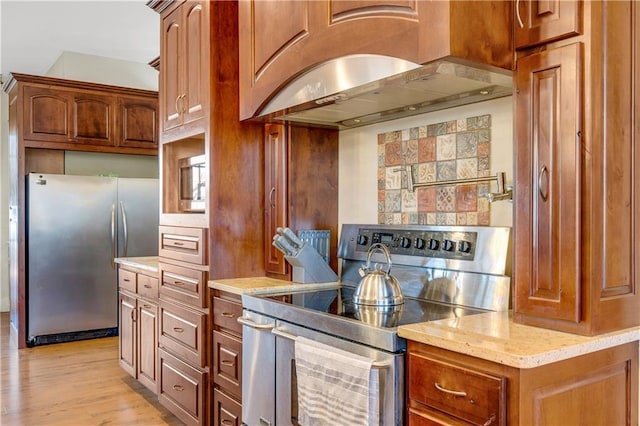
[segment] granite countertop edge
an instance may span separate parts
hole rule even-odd
[[[156,273],[158,272],[158,256],[146,256],[142,257],[129,257],[115,258],[114,262],[121,265]]]
[[[238,295],[251,294],[287,292],[310,291],[322,289],[332,289],[340,286],[340,282],[316,283],[299,283],[267,277],[250,277],[246,278],[218,279],[207,281],[210,288]]]
[[[521,369],[533,368],[640,340],[640,326],[595,336],[583,336],[514,323],[509,312],[490,312],[466,317],[413,324],[398,327],[399,336],[407,339],[482,359]]]

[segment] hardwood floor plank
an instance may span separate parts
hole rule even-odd
[[[118,337],[112,337],[42,346],[24,349],[18,349],[9,342],[9,313],[0,313],[0,423],[4,426],[44,426],[143,425],[147,426],[182,425],[179,420],[158,403],[156,396],[122,370],[118,363]]]

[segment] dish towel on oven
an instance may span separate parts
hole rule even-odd
[[[298,395],[298,421],[301,426],[352,425],[379,425],[379,373],[377,369],[372,368],[373,360],[325,345],[299,336],[295,342],[295,355]]]

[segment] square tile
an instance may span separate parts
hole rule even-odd
[[[418,211],[417,206],[417,201],[416,192],[404,189],[401,192],[401,211],[410,213]]]
[[[455,159],[450,161],[440,161],[436,162],[437,178],[436,180],[439,181],[451,180],[456,179],[456,163]]]
[[[489,226],[490,224],[490,214],[487,210],[483,212],[479,212],[478,215],[478,225],[481,226]]]
[[[390,142],[385,144],[385,166],[401,165],[402,159],[402,149],[401,142]]]
[[[460,159],[456,160],[456,179],[466,179],[473,178],[477,177],[478,171],[478,160],[475,156],[474,158],[468,158]]]
[[[386,191],[384,189],[382,190],[378,190],[378,197],[377,201],[380,202],[384,202],[385,200],[385,195]]]
[[[458,119],[457,122],[457,132],[463,132],[467,130],[467,120],[465,119]]]
[[[401,206],[401,194],[400,190],[393,190],[391,191],[386,191],[385,198],[385,213],[391,213],[400,212]]]
[[[386,159],[385,156],[385,152],[386,148],[384,144],[380,145],[377,145],[377,155],[378,167],[380,168],[384,168]]]
[[[378,145],[384,144],[385,142],[385,135],[383,132],[382,134],[378,134],[377,137]]]
[[[381,214],[385,212],[385,204],[384,200],[382,201],[378,201],[377,204],[377,210],[378,214]]]
[[[468,158],[477,156],[477,152],[478,136],[477,132],[462,132],[456,134],[456,158]]]
[[[490,167],[490,161],[489,157],[478,157],[478,171],[489,171]]]
[[[418,165],[418,170],[416,182],[420,183],[435,182],[436,180],[436,162],[430,162],[428,163],[422,163]]]
[[[400,213],[393,213],[391,216],[391,224],[402,224],[402,214]]]
[[[437,210],[436,197],[436,187],[429,187],[425,188],[416,188],[418,209],[419,212],[434,212]]]
[[[491,133],[490,129],[481,129],[479,130],[478,131],[478,142],[489,142],[491,139]]]
[[[449,121],[446,123],[447,129],[446,133],[456,133],[457,131],[457,121],[455,120],[451,120],[453,121]]]
[[[427,126],[427,137],[433,137],[437,136],[437,126],[434,124],[432,124]]]
[[[421,163],[428,162],[436,160],[436,137],[426,137],[418,140],[418,162]]]
[[[416,139],[416,141],[419,137],[419,129],[418,127],[414,127],[410,129],[409,130],[409,139]]]
[[[456,212],[464,212],[477,211],[477,185],[458,185],[456,188]]]
[[[427,214],[425,213],[418,213],[418,224],[423,225],[427,225],[428,223],[427,218]]]
[[[447,132],[447,124],[446,122],[436,123],[436,135],[445,135]]]
[[[426,125],[424,126],[419,126],[418,129],[418,138],[426,138],[427,136],[427,127]]]
[[[477,156],[480,157],[489,157],[490,153],[490,143],[488,142],[479,142],[477,146]]]
[[[455,134],[450,134],[436,137],[436,157],[437,161],[451,160],[456,158],[456,138]]]
[[[402,143],[403,155],[402,153],[403,160],[403,164],[414,164],[419,162],[418,157],[418,139],[410,139]]]
[[[455,186],[450,187],[438,187],[436,194],[436,206],[438,212],[456,212],[456,201]]]
[[[436,225],[437,223],[437,213],[427,213],[426,216],[427,220],[426,221],[428,225]]]
[[[386,184],[385,179],[379,179],[377,180],[378,184],[377,187],[379,191],[384,191],[386,188]]]
[[[385,184],[385,190],[401,190],[402,177],[401,170],[397,167],[386,167]]]
[[[477,212],[468,212],[466,213],[467,217],[467,221],[466,219],[468,225],[477,225],[478,223]]]
[[[486,129],[490,127],[491,125],[491,116],[489,115],[483,115],[478,117],[477,118],[477,127],[480,129]]]
[[[466,213],[457,213],[456,216],[456,225],[467,225],[467,217]]]

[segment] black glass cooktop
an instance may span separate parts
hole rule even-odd
[[[335,289],[309,292],[258,296],[263,298],[275,300],[301,308],[360,321],[379,327],[393,327],[422,322],[453,318],[485,312],[481,310],[466,307],[456,306],[421,299],[405,298],[403,304],[394,306],[384,307],[357,305],[353,303],[354,288],[345,286]]]

